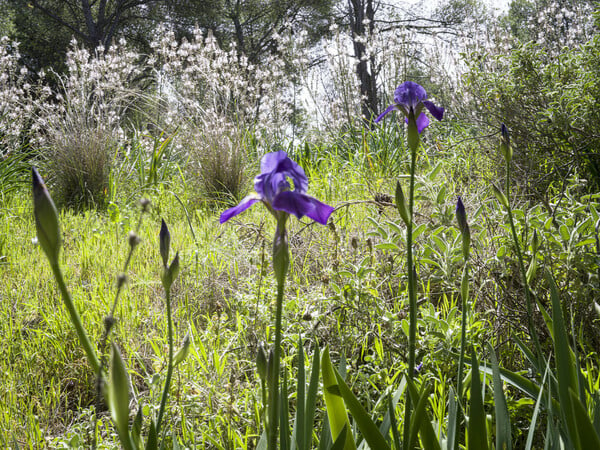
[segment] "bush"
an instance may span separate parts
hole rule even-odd
[[[469,55],[470,68],[466,78],[466,89],[473,93],[473,107],[478,117],[492,129],[497,129],[500,122],[504,122],[511,131],[515,149],[515,162],[518,168],[516,175],[535,193],[542,194],[552,187],[560,190],[568,177],[577,174],[588,181],[588,190],[597,190],[600,186],[600,156],[596,150],[600,144],[600,115],[597,102],[600,92],[600,72],[599,65],[600,39],[596,36],[582,45],[564,49],[558,54],[548,47],[532,42],[517,45],[510,54],[495,56],[478,53]]]

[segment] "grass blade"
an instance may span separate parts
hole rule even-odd
[[[305,417],[305,422],[304,426],[305,436],[304,440],[305,448],[301,450],[308,450],[311,445],[314,423],[314,417],[316,409],[316,404],[319,384],[320,362],[320,352],[319,347],[317,344],[315,348],[308,389],[306,396]]]
[[[423,448],[427,450],[441,450],[437,437],[426,410],[431,389],[430,385],[427,383],[423,386],[420,393],[418,393],[413,381],[408,378],[408,387],[410,396],[415,407],[412,413],[410,430],[409,449],[415,448],[417,444],[417,436],[420,432]]]
[[[502,380],[500,374],[499,367],[495,351],[492,345],[488,344],[491,359],[493,376],[494,401],[496,418],[496,449],[511,450],[512,446],[511,431],[510,417],[504,392]]]
[[[569,392],[572,404],[579,442],[584,443],[586,450],[600,450],[600,438],[596,432],[586,409],[581,401],[580,401],[577,393],[570,389]]]
[[[390,448],[387,442],[367,412],[354,395],[340,375],[336,371],[335,375],[337,379],[339,393],[350,411],[364,439],[372,449],[384,450]]]
[[[488,449],[486,422],[486,416],[483,403],[482,388],[480,378],[479,366],[474,348],[471,352],[471,370],[472,374],[471,379],[471,403],[469,413],[468,436],[468,450],[483,450]]]
[[[447,450],[454,450],[457,443],[458,436],[457,435],[459,415],[457,398],[452,385],[449,390],[448,420],[447,433]]]
[[[541,402],[543,395],[544,387],[547,376],[549,372],[550,364],[550,359],[548,359],[545,372],[542,381],[539,394],[537,398],[532,417],[530,427],[526,441],[525,450],[531,450],[534,436],[536,429],[537,418],[540,410]]]
[[[305,400],[305,392],[306,388],[305,381],[305,371],[304,362],[305,356],[302,343],[302,337],[299,335],[297,356],[298,360],[297,389],[296,408],[297,408],[291,445],[291,449],[294,450],[297,444],[298,450],[305,450],[305,428],[306,424],[305,413],[305,409],[306,405]]]
[[[569,390],[578,392],[577,379],[574,370],[575,366],[570,349],[557,287],[553,278],[549,271],[546,271],[546,278],[550,288],[550,294],[552,302],[552,315],[554,342],[554,348],[556,356],[556,365],[558,384],[558,394],[560,402],[560,410],[567,427],[568,432],[573,445],[577,449],[581,447],[577,431],[577,427]]]

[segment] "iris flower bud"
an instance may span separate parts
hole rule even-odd
[[[502,123],[501,128],[501,137],[500,150],[504,157],[507,163],[510,163],[512,156],[512,148],[510,144],[510,134],[508,129],[504,123]]]
[[[468,225],[467,220],[466,213],[464,205],[460,196],[458,198],[456,209],[456,216],[459,227],[462,237],[462,246],[463,256],[466,261],[469,257],[470,241],[471,240],[470,233],[470,229]]]
[[[170,243],[170,234],[167,226],[163,218],[162,220],[161,227],[159,235],[159,240],[160,252],[163,262],[163,266],[166,267],[168,263]]]
[[[177,277],[179,270],[179,256],[177,252],[170,266],[166,267],[163,272],[162,281],[163,286],[165,290],[169,290],[173,282]]]
[[[52,264],[58,264],[58,255],[60,250],[61,240],[57,210],[52,200],[43,180],[36,169],[32,167],[32,180],[33,192],[34,212],[38,241],[41,247],[44,251]]]

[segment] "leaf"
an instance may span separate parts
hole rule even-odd
[[[349,422],[345,406],[344,401],[341,395],[335,370],[332,365],[329,354],[329,347],[326,347],[322,355],[321,368],[321,372],[323,380],[323,393],[327,410],[332,439],[336,441],[343,429],[348,434],[344,448],[346,450],[350,449],[355,450],[356,448],[354,441],[350,433],[350,429]]]
[[[374,247],[379,250],[390,250],[398,252],[400,251],[400,248],[395,244],[391,242],[386,242],[384,243],[380,243],[375,245]]]
[[[491,359],[493,376],[494,399],[496,418],[496,449],[509,450],[512,448],[511,430],[510,417],[504,392],[503,385],[500,374],[499,367],[495,351],[492,345],[488,343],[488,346]]]
[[[325,416],[323,420],[323,425],[320,436],[318,450],[330,450],[333,443],[331,437],[331,433],[327,411],[325,411]],[[266,446],[265,449],[266,450]]]
[[[267,450],[268,447],[267,442],[268,441],[267,437],[266,430],[263,430],[262,432],[256,448],[256,450]]]
[[[287,383],[287,371],[283,371],[282,382],[279,396],[280,406],[279,410],[280,414],[280,425],[279,429],[280,433],[280,450],[288,450],[290,447],[290,439],[289,416],[289,407]]]
[[[573,407],[568,390],[578,392],[577,379],[574,370],[575,366],[570,349],[557,287],[552,276],[549,271],[546,271],[546,276],[550,289],[550,294],[552,302],[553,333],[554,337],[554,349],[556,356],[556,368],[560,406],[570,436],[576,449],[581,447],[576,429],[573,411]]]
[[[415,406],[411,416],[410,435],[409,444],[408,448],[414,448],[417,444],[417,432],[420,432],[422,444],[425,450],[441,450],[437,437],[430,419],[427,413],[426,408],[429,401],[429,397],[431,389],[429,383],[425,383],[421,390],[420,395],[417,391],[413,381],[408,379],[408,386],[410,395]]]
[[[427,229],[427,225],[423,223],[419,225],[413,230],[412,237],[414,242],[416,239]]]
[[[540,410],[541,402],[543,395],[545,381],[549,372],[550,364],[550,359],[548,359],[545,372],[543,377],[539,394],[537,398],[533,413],[525,447],[525,450],[531,450],[534,436],[535,435],[537,419]]]
[[[346,424],[331,447],[331,450],[341,450],[345,449],[345,445],[346,439],[349,433],[348,424]]]
[[[447,437],[447,450],[454,450],[457,442],[458,436],[457,432],[458,428],[459,411],[458,410],[458,403],[456,400],[456,395],[452,386],[450,386],[448,396],[449,396],[448,405],[448,414]]]
[[[122,445],[126,449],[132,449],[133,445],[129,433],[128,423],[129,419],[129,378],[124,363],[117,346],[113,342],[112,347],[112,353],[108,391],[109,408]]]
[[[388,429],[391,425],[392,434],[396,448],[399,448],[401,444],[401,440],[399,432],[398,425],[396,418],[395,410],[397,402],[396,403],[389,392],[387,396],[388,404],[388,414],[386,418],[388,419],[390,423],[387,427]],[[386,432],[382,433],[385,437],[387,434],[387,429]]]
[[[305,391],[306,387],[305,382],[305,375],[304,358],[305,360],[302,338],[299,334],[297,356],[298,361],[297,382],[297,408],[291,445],[294,450],[296,443],[300,450],[305,450],[305,427],[306,423],[305,416],[305,409],[306,405],[305,398]]]
[[[150,425],[147,443],[146,444],[146,450],[157,450],[158,448],[158,444],[156,430],[156,426],[154,420],[151,420]]]
[[[135,448],[141,449],[143,446],[141,435],[142,421],[143,417],[142,410],[142,406],[140,405],[132,426],[131,433],[131,437]]]
[[[337,380],[339,392],[352,415],[363,437],[372,449],[380,449],[378,450],[390,449],[389,445],[367,412],[345,383],[340,374],[336,372],[335,375]]]
[[[587,411],[575,392],[570,388],[569,393],[573,407],[575,423],[576,425],[579,442],[585,443],[585,450],[600,450],[600,438],[596,432]]]
[[[401,378],[400,385],[396,391],[395,391],[393,396],[387,395],[388,399],[388,410],[380,427],[379,428],[381,434],[387,437],[389,433],[391,426],[393,435],[395,435],[398,431],[398,427],[396,422],[395,413],[395,409],[398,402],[400,398],[403,394],[406,389],[407,384],[405,376]],[[395,440],[398,446],[401,442],[398,435],[398,438],[395,437]]]
[[[559,228],[559,232],[563,241],[568,241],[570,237],[569,231],[566,225],[565,224],[561,224]]]
[[[471,352],[472,375],[470,393],[471,395],[471,401],[469,413],[468,432],[468,449],[479,450],[488,449],[486,420],[486,416],[483,403],[482,392],[482,388],[480,378],[479,366],[474,348]]]
[[[320,361],[320,353],[319,346],[316,344],[313,359],[308,390],[306,397],[305,418],[305,441],[306,449],[310,448],[312,437],[312,433],[314,426],[314,417],[316,409],[316,405],[319,383]]]
[[[447,190],[445,185],[442,185],[442,186],[438,193],[436,197],[436,203],[439,205],[443,205],[446,199]]]

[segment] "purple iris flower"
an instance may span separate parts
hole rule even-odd
[[[427,108],[432,115],[438,120],[442,120],[444,108],[435,106],[432,102],[427,100],[427,94],[424,88],[415,82],[407,81],[397,87],[394,93],[394,104],[390,105],[385,111],[376,118],[375,123],[378,123],[385,115],[394,110],[402,111],[406,118],[407,123],[410,112],[413,112],[416,119],[417,128],[419,133],[429,125],[429,119],[422,111],[423,107]]]
[[[228,209],[221,214],[219,223],[224,223],[234,216],[244,211],[258,201],[262,201],[275,216],[275,211],[282,211],[286,213],[293,214],[299,218],[306,216],[321,224],[325,225],[334,208],[306,194],[308,186],[308,179],[303,169],[296,163],[288,157],[286,152],[282,151],[265,154],[261,161],[261,172],[254,180],[255,193],[246,197],[236,206]]]

